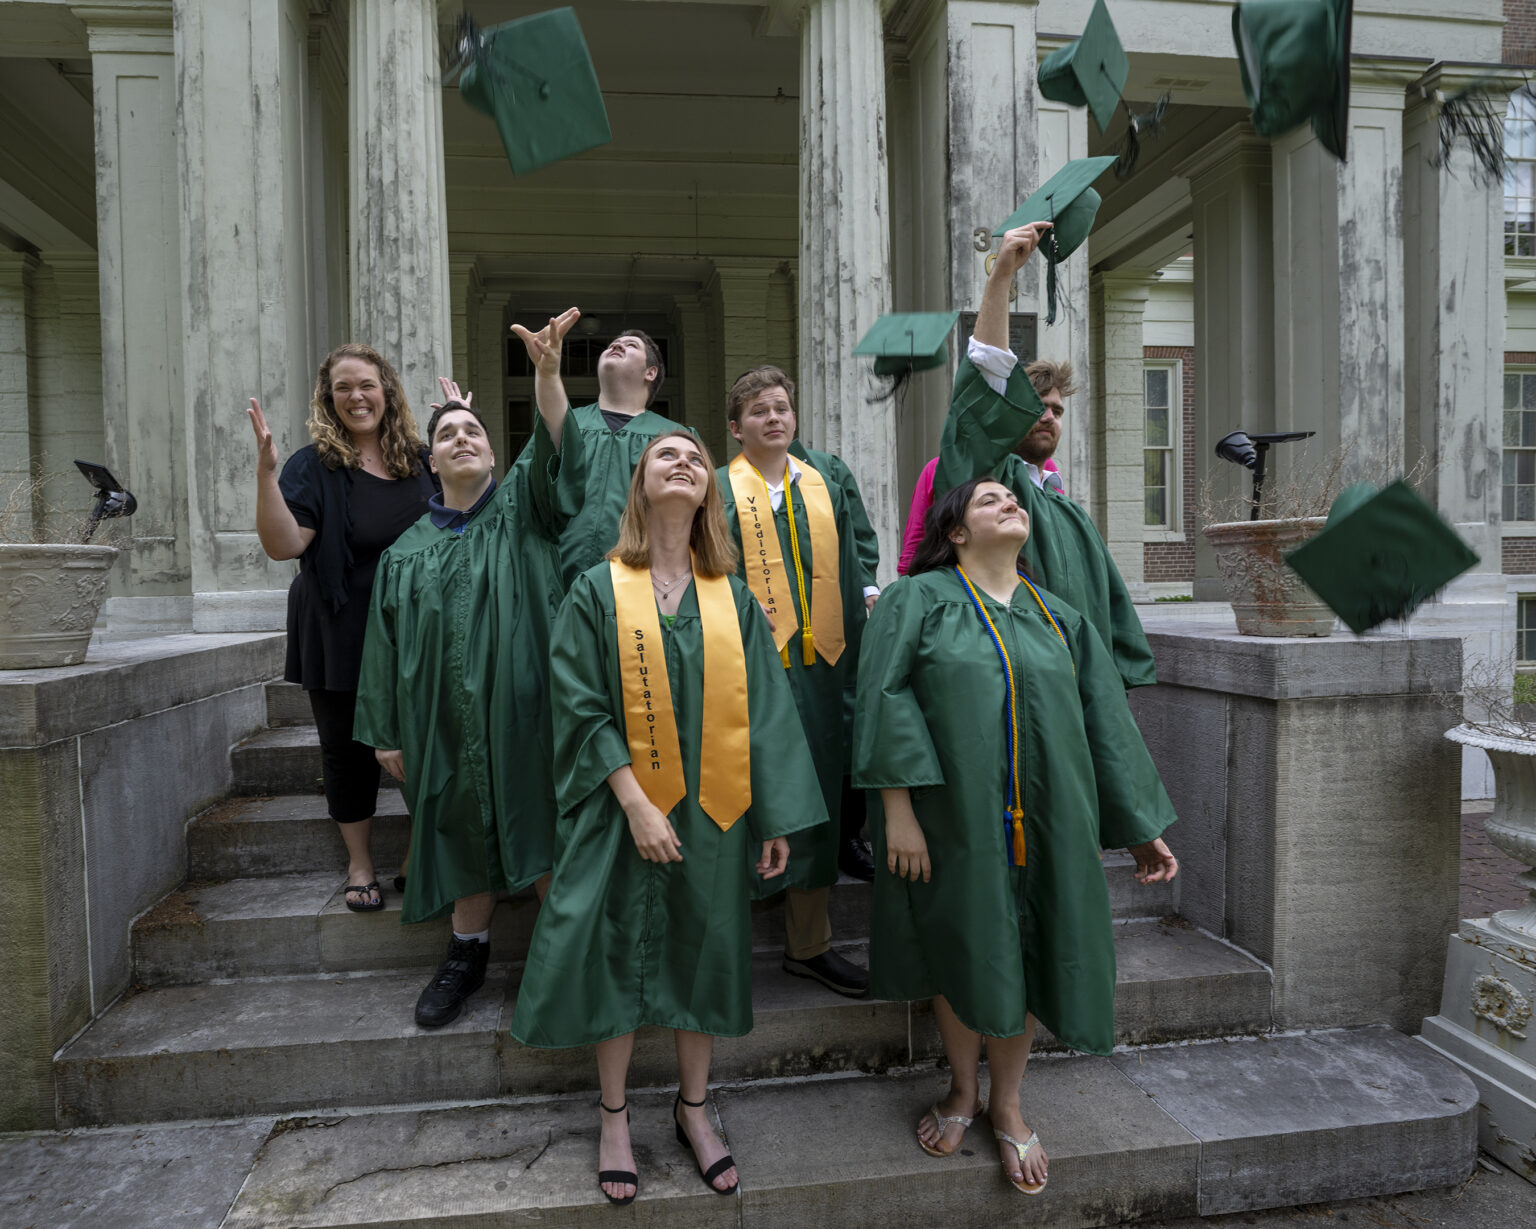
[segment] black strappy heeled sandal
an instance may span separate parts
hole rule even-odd
[[[702,1171],[701,1176],[706,1186],[716,1194],[729,1195],[737,1192],[739,1181],[724,1189],[714,1187],[714,1179],[735,1165],[732,1155],[728,1153],[712,1165],[708,1171]],[[677,1110],[680,1105],[696,1108],[704,1106],[708,1099],[694,1102],[683,1099],[679,1091],[674,1104],[674,1126],[678,1143],[693,1152],[697,1164],[697,1154],[677,1116]]]
[[[636,1172],[628,1171],[600,1170],[597,1176],[600,1192],[614,1205],[625,1206],[633,1202],[638,1192],[638,1176]],[[604,1182],[616,1184],[627,1184],[636,1186],[636,1194],[625,1197],[615,1197],[602,1188]],[[610,1108],[600,1101],[600,1107],[604,1112],[613,1114],[624,1113],[627,1119],[627,1101],[618,1108]]]

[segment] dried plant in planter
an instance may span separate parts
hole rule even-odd
[[[1516,657],[1510,655],[1502,658],[1474,657],[1464,662],[1460,692],[1433,692],[1436,703],[1457,723],[1477,733],[1494,738],[1536,743],[1536,676],[1516,674]]]
[[[81,544],[92,527],[90,488],[75,469],[48,469],[46,458],[40,458],[31,474],[0,484],[0,544]],[[90,539],[93,545],[122,546],[128,528],[122,521],[100,521]],[[68,491],[78,496],[78,502],[67,506],[55,501],[59,491]]]

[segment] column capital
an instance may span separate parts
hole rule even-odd
[[[1483,64],[1439,62],[1407,85],[1406,107],[1411,113],[1432,104],[1438,106],[1446,97],[1474,85],[1490,97],[1497,96],[1503,105],[1509,96],[1525,86],[1528,79],[1524,73],[1507,69],[1490,68]]]
[[[1258,135],[1246,119],[1231,126],[1195,153],[1174,167],[1174,175],[1191,181],[1192,186],[1245,171],[1268,171],[1271,164],[1271,148],[1269,139]]]
[[[0,249],[0,274],[15,272],[23,276],[34,274],[40,263],[37,257],[30,252],[7,249]]]
[[[1369,106],[1382,109],[1402,109],[1406,102],[1406,90],[1424,71],[1422,61],[1389,58],[1371,59],[1356,57],[1351,60],[1349,88],[1351,106]]]
[[[112,4],[97,3],[71,6],[72,13],[86,25],[89,49],[92,54],[111,53],[173,54],[173,0],[120,0]]]
[[[1133,305],[1142,305],[1149,299],[1151,287],[1160,279],[1160,274],[1132,273],[1095,270],[1090,274],[1090,292],[1103,292],[1106,299],[1129,308]]]

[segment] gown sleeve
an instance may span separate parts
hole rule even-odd
[[[556,449],[541,415],[536,414],[533,435],[522,456],[528,458],[526,469],[532,523],[544,537],[556,542],[566,526],[580,511],[584,502],[586,479],[586,461],[583,434],[578,430],[562,431],[561,445]],[[515,490],[516,482],[506,482],[508,492]]]
[[[856,554],[861,568],[860,587],[866,588],[878,585],[877,576],[880,549],[877,535],[871,523],[855,478],[850,468],[841,458],[828,454],[833,462],[834,478],[843,493],[849,524],[854,537]]]
[[[1107,558],[1107,578],[1109,598],[1109,614],[1113,640],[1112,647],[1114,662],[1126,690],[1156,684],[1155,659],[1130,594],[1117,567]]]
[[[914,580],[902,577],[891,585],[876,604],[862,636],[853,749],[853,784],[858,789],[921,788],[945,784],[943,774],[924,714],[910,683],[926,614],[925,594]]]
[[[1113,656],[1089,621],[1080,617],[1071,638],[1086,738],[1092,758],[1099,802],[1099,842],[1102,848],[1123,848],[1155,839],[1178,818],[1130,710]]]
[[[754,841],[764,841],[829,822],[827,810],[796,703],[765,616],[745,583],[734,583],[734,588],[747,674],[752,802],[745,816]]]
[[[620,703],[610,691],[607,664],[610,655],[605,640],[612,635],[598,589],[590,576],[582,575],[575,580],[556,618],[550,646],[550,702],[552,714],[556,798],[561,815],[572,812],[597,789],[606,787],[606,777],[632,760],[623,729]]]
[[[365,634],[355,710],[353,736],[356,741],[379,749],[392,750],[401,748],[397,693],[398,671],[398,652],[393,615],[386,596],[392,588],[392,562],[387,552],[379,565],[373,588]]]
[[[1003,394],[995,393],[969,358],[961,356],[949,410],[943,427],[939,456],[933,484],[934,502],[960,484],[982,474],[997,474],[1020,440],[1033,428],[1045,409],[1020,363],[1013,367]]]

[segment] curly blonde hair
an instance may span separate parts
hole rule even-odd
[[[620,521],[618,543],[607,556],[633,568],[649,568],[651,562],[648,523],[650,505],[644,489],[644,471],[652,451],[663,442],[674,437],[682,437],[699,448],[707,475],[705,500],[695,513],[689,535],[695,573],[707,579],[730,575],[736,570],[737,552],[724,516],[723,502],[710,453],[703,440],[685,427],[658,434],[647,446],[634,469],[626,505]]]
[[[321,460],[329,469],[362,467],[361,455],[349,432],[335,411],[332,393],[331,372],[335,363],[348,358],[367,362],[376,369],[384,392],[385,404],[379,427],[379,442],[384,464],[391,478],[399,479],[418,474],[421,469],[418,429],[398,374],[375,349],[360,343],[348,343],[337,347],[328,354],[319,369],[310,403],[307,427]]]

